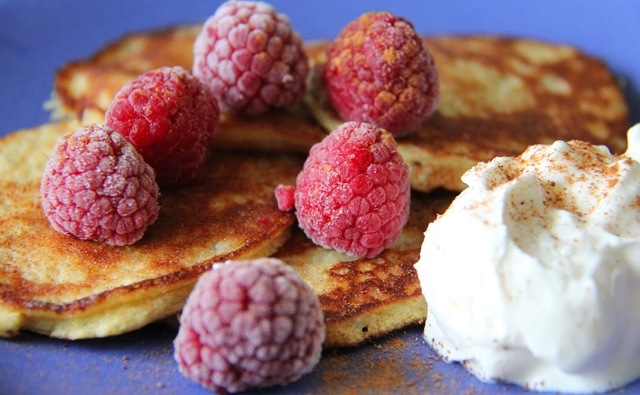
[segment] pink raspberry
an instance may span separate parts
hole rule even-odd
[[[202,83],[181,66],[159,68],[140,75],[137,79],[123,86],[117,93],[107,109],[106,116],[107,124],[120,133],[141,153],[147,163],[156,170],[158,185],[169,186],[185,182],[193,178],[206,161],[210,145],[219,121],[219,110],[217,102]]]
[[[40,188],[44,212],[52,227],[59,232],[72,235],[83,240],[103,241],[108,244],[120,246],[134,243],[142,237],[146,228],[156,220],[159,211],[158,200],[159,193],[154,171],[122,136],[105,125],[93,124],[79,129],[60,138],[44,170]]]
[[[439,84],[438,75],[432,56],[410,22],[403,18],[396,17],[386,12],[372,12],[363,15],[346,26],[329,48],[327,54],[327,63],[324,70],[324,79],[331,103],[343,120],[368,122],[385,129],[397,137],[413,132],[434,113],[439,95]]]
[[[229,1],[221,5],[214,14],[205,23],[194,44],[194,54],[193,73],[205,83],[219,102],[221,110],[225,112],[263,113],[270,107],[280,108],[290,106],[301,100],[305,90],[305,84],[309,69],[307,56],[304,51],[301,39],[297,32],[293,30],[287,17],[279,13],[269,4],[262,2]]]
[[[174,342],[176,359],[182,374],[194,381],[217,392],[236,392],[291,382],[312,370],[319,361],[325,336],[325,323],[318,299],[309,285],[299,276],[295,270],[276,258],[263,258],[250,261],[228,261],[224,264],[218,264],[201,276],[186,303],[180,318],[180,329]]]
[[[396,142],[392,135],[385,130],[366,123],[346,122],[319,143],[313,146],[301,172],[297,177],[295,193],[295,208],[299,225],[311,240],[323,247],[335,249],[353,256],[369,258],[376,256],[396,240],[408,219],[410,202],[409,168],[396,149]]]

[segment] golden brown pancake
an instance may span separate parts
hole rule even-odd
[[[398,240],[378,257],[371,259],[358,259],[314,245],[297,227],[290,240],[274,255],[293,266],[300,275],[310,283],[318,296],[325,315],[327,333],[325,343],[326,347],[352,346],[412,324],[423,322],[426,318],[427,306],[422,294],[417,274],[413,266],[418,259],[426,225],[435,219],[437,214],[443,213],[453,199],[455,194],[439,191],[428,194],[413,192],[410,217]]]
[[[296,217],[278,210],[273,190],[280,183],[293,183],[304,158],[290,155],[266,155],[238,152],[216,152],[192,183],[178,189],[161,191],[159,218],[146,232],[141,240],[128,247],[116,247],[97,242],[83,241],[58,233],[51,228],[41,209],[39,187],[42,171],[58,137],[74,128],[70,123],[47,124],[32,130],[23,130],[0,139],[0,290],[0,336],[11,336],[24,329],[56,337],[72,339],[109,336],[132,330],[154,321],[174,315],[180,310],[198,276],[215,262],[231,259],[241,259],[271,255],[288,239]]]
[[[459,178],[464,172],[480,161],[488,161],[497,156],[517,156],[530,145],[540,143],[547,144],[557,140],[581,140],[608,146],[614,152],[621,153],[625,151],[628,110],[622,92],[605,63],[572,47],[525,39],[488,36],[432,36],[424,39],[433,56],[440,76],[440,98],[436,113],[417,132],[398,139],[398,149],[411,168],[411,182],[414,189],[426,191],[441,187],[459,192],[466,187]],[[319,42],[307,47],[314,66],[311,87],[307,101],[317,119],[328,130],[332,130],[342,122],[330,105],[320,77],[326,59],[325,52],[329,42]]]
[[[52,111],[54,118],[81,118],[85,110],[97,111],[102,117],[113,97],[120,87],[145,72],[163,66],[181,66],[190,71],[193,60],[193,43],[201,25],[190,25],[172,29],[166,29],[127,35],[105,46],[88,59],[68,63],[58,70],[55,77],[52,99],[47,105]]]
[[[215,262],[231,259],[243,259],[274,254],[291,265],[310,283],[320,299],[327,323],[326,347],[351,346],[426,319],[426,306],[413,265],[418,258],[425,225],[446,209],[455,195],[449,193],[413,194],[410,219],[397,242],[377,258],[360,260],[314,245],[296,225],[288,242],[294,216],[278,211],[273,193],[279,183],[292,184],[302,165],[303,157],[294,155],[249,153],[238,151],[216,151],[194,182],[181,189],[162,191],[160,216],[139,242],[127,247],[116,247],[59,234],[50,227],[40,207],[39,183],[43,167],[58,137],[78,126],[73,123],[59,123],[17,132],[0,139],[0,230],[0,336],[11,336],[24,329],[60,338],[75,339],[116,335],[177,314],[199,275]]]
[[[78,119],[83,123],[104,122],[104,113],[115,94],[122,86],[147,71],[164,66],[181,66],[191,71],[193,59],[193,43],[201,25],[189,25],[174,28],[128,35],[108,45],[90,58],[66,64],[56,73],[52,98],[46,105],[52,112],[53,119]],[[243,115],[239,117],[224,113],[214,143],[216,147],[231,149],[253,149],[265,151],[279,151],[307,153],[311,146],[322,139],[326,133],[315,121],[304,105],[284,110],[271,111],[267,114],[252,116]]]
[[[185,256],[175,257],[166,265],[162,260],[174,254],[165,250],[185,241],[173,240],[184,237],[162,229],[163,223],[180,224],[181,220],[165,214],[173,193],[188,202],[194,198],[191,188],[162,193],[161,216],[142,240],[118,254],[104,252],[114,249],[90,242],[83,242],[52,232],[40,211],[34,186],[39,178],[46,154],[61,131],[50,132],[64,126],[48,125],[40,131],[23,132],[7,137],[25,150],[43,152],[39,163],[31,163],[21,171],[30,172],[32,206],[29,214],[38,225],[32,228],[32,237],[48,237],[75,245],[73,259],[89,262],[99,257],[100,265],[90,264],[96,278],[102,276],[110,278],[109,287],[94,279],[79,291],[61,279],[51,279],[47,286],[50,290],[64,288],[69,292],[65,301],[58,301],[47,292],[39,291],[41,284],[29,285],[30,278],[18,276],[6,285],[4,312],[0,313],[0,326],[6,334],[28,329],[60,337],[84,337],[105,336],[118,331],[126,331],[173,314],[179,309],[195,278],[214,261],[272,254],[273,248],[259,248],[247,239],[246,253],[218,253],[201,264],[189,256],[190,245],[184,244]],[[365,340],[426,319],[426,307],[413,266],[422,242],[423,227],[449,204],[450,196],[414,196],[411,221],[396,244],[377,259],[355,260],[345,255],[316,246],[295,226],[293,238],[280,249],[278,256],[290,263],[310,282],[318,294],[327,320],[327,347],[355,345]],[[91,59],[67,64],[56,76],[55,105],[61,116],[87,123],[103,121],[104,112],[116,90],[145,69],[176,63],[185,66],[190,62],[190,51],[179,51],[186,46],[185,38],[196,34],[193,28],[176,29],[128,36],[102,50]],[[307,151],[308,147],[325,135],[323,129],[314,124],[303,106],[297,109],[276,111],[261,117],[227,117],[222,125],[235,125],[235,133],[227,133],[223,148],[246,148],[248,140],[259,142],[258,148],[274,151]],[[302,158],[292,159],[288,153],[271,153],[245,159],[251,163],[260,160],[290,163],[286,178],[277,171],[272,175],[269,164],[253,176],[263,178],[259,185],[279,183],[293,184],[293,177],[301,168]],[[226,232],[243,234],[246,223],[240,223],[232,216],[220,217],[214,210],[210,214],[206,198],[199,198],[201,205],[185,207],[182,216],[196,218],[217,216],[217,220],[206,222],[230,238]],[[135,257],[135,262],[145,262],[137,249],[144,248],[152,267],[161,266],[170,273],[159,274],[161,281],[151,272],[148,279],[132,279],[113,272],[120,262]],[[205,172],[216,169],[219,176],[247,173],[233,160],[226,159],[247,154],[216,151]],[[221,186],[212,189],[220,199],[215,205],[224,206],[229,199],[240,207],[253,200],[252,193],[232,196]],[[34,272],[32,258],[24,251],[16,253],[10,249],[7,254],[14,257],[15,262],[2,268],[10,271],[23,266],[19,271]],[[32,251],[36,257],[46,257],[36,265],[43,273],[54,272],[59,262],[45,258],[54,255],[48,247]],[[265,244],[271,247],[284,243],[284,236],[271,244],[268,226],[264,232]],[[278,212],[261,220],[269,222],[285,218],[291,223],[291,217]],[[274,194],[272,189],[256,195],[256,201]],[[78,328],[97,327],[101,330],[78,332]],[[190,234],[193,226],[188,223],[180,227]],[[167,302],[158,300],[158,295],[166,295]],[[134,315],[140,318],[124,326]],[[10,162],[5,168],[22,166]],[[148,289],[140,283],[155,283]],[[212,231],[211,240],[215,243],[216,233]],[[63,249],[53,243],[56,251]],[[91,249],[88,253],[81,246]]]
[[[464,189],[460,176],[479,161],[487,161],[496,156],[517,156],[530,144],[576,139],[609,146],[616,153],[622,153],[626,147],[625,136],[628,125],[628,111],[622,92],[605,63],[572,47],[525,39],[490,36],[425,36],[425,43],[433,55],[440,75],[441,96],[437,112],[417,133],[399,139],[399,150],[411,167],[411,179],[413,188],[424,192],[440,187],[456,191]],[[55,116],[76,117],[88,122],[100,121],[108,104],[121,85],[143,72],[160,66],[177,65],[190,69],[192,62],[192,45],[201,25],[188,25],[162,30],[129,35],[107,46],[89,59],[65,65],[56,76],[53,98],[49,105]],[[324,135],[311,121],[305,108],[300,107],[288,112],[272,113],[254,120],[265,133],[255,132],[256,126],[234,118],[223,119],[217,142],[218,146],[231,148],[251,146],[259,149],[305,151]],[[328,103],[319,78],[328,42],[306,43],[307,51],[314,64],[307,104],[315,117],[329,132],[342,122]],[[299,127],[288,129],[282,127],[287,117],[296,119]]]

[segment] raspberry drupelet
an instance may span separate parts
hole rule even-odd
[[[144,158],[156,171],[158,184],[162,187],[184,183],[192,179],[206,162],[210,145],[218,125],[220,112],[215,99],[201,82],[181,66],[159,68],[145,73],[123,87],[118,91],[106,112],[106,121],[108,125],[121,134],[134,145]]]
[[[385,129],[397,137],[413,132],[435,112],[439,94],[439,83],[438,74],[432,56],[411,23],[403,18],[394,16],[387,12],[371,12],[363,15],[346,26],[328,49],[323,78],[331,104],[343,120],[367,122]]]
[[[180,318],[180,328],[174,343],[174,355],[182,374],[205,387],[220,393],[236,392],[288,383],[296,380],[313,369],[319,361],[325,336],[324,317],[317,297],[309,285],[299,276],[295,270],[278,259],[269,258],[244,261],[231,261],[214,265],[212,269],[201,276],[186,303]]]
[[[119,246],[132,244],[142,238],[146,228],[156,220],[159,210],[158,199],[159,193],[154,171],[122,136],[105,125],[94,124],[80,128],[73,132],[60,138],[45,168],[40,187],[43,210],[52,227],[59,232],[72,235],[83,240],[101,241],[111,245]]]
[[[279,186],[275,194],[281,209],[290,207],[291,194],[294,194],[294,204],[299,225],[311,240],[318,245],[363,258],[375,257],[396,240],[408,220],[410,204],[410,187],[408,166],[397,151],[395,138],[387,131],[367,123],[347,122],[313,146],[302,170],[297,177],[295,191],[285,186]]]
[[[276,199],[279,210],[287,212],[293,209],[295,204],[295,187],[290,185],[278,185],[275,190]]]
[[[304,94],[306,79],[309,71],[308,58],[303,49],[302,39],[292,27],[287,17],[265,2],[230,1],[221,5],[214,14],[204,24],[194,43],[194,53],[193,74],[206,84],[218,101],[222,112],[243,112],[252,114],[263,113],[271,107],[279,108],[292,106],[301,100]]]

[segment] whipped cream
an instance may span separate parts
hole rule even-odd
[[[434,350],[448,362],[459,361],[482,381],[507,381],[538,391],[592,392],[620,387],[640,376],[640,162],[640,124],[628,131],[628,151],[622,156],[611,155],[607,148],[576,141],[531,146],[518,158],[502,157],[477,165],[462,177],[468,187],[454,201],[448,210],[427,227],[419,261],[415,265],[429,309],[424,336]]]

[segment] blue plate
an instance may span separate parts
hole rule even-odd
[[[406,17],[414,23],[418,32],[426,34],[462,33],[488,33],[530,37],[558,43],[570,44],[605,60],[624,84],[633,122],[640,122],[640,59],[637,42],[640,37],[640,3],[634,0],[610,2],[577,0],[557,2],[451,1],[384,1],[350,2],[346,1],[296,2],[282,0],[270,2],[289,16],[295,27],[306,40],[335,37],[344,25],[366,11],[385,10]],[[202,21],[215,11],[220,2],[207,0],[137,0],[88,1],[84,0],[0,0],[0,135],[47,122],[48,116],[42,105],[50,96],[55,70],[66,62],[89,56],[107,43],[127,33],[178,24]],[[66,341],[25,333],[14,339],[0,340],[0,394],[206,394],[210,392],[182,377],[173,358],[172,341],[176,334],[176,330],[156,324],[138,331],[112,338],[75,341]],[[277,394],[358,393],[446,394],[451,393],[514,394],[526,392],[512,385],[482,383],[466,372],[460,365],[444,363],[432,352],[421,337],[422,327],[411,327],[361,347],[346,350],[325,352],[317,369],[294,384],[264,391]],[[640,394],[640,382],[625,387],[625,394]]]

